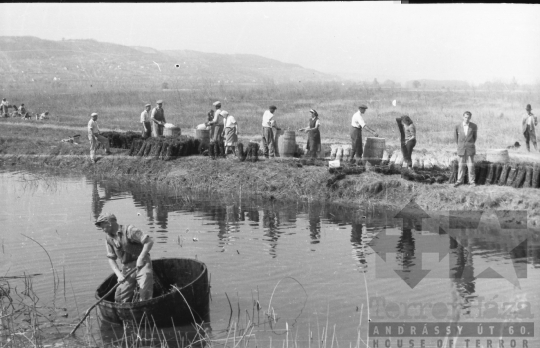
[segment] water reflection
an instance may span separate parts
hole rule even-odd
[[[337,324],[336,337],[356,337],[358,321],[368,286],[370,293],[412,302],[427,297],[432,303],[455,301],[461,314],[471,313],[476,299],[483,297],[505,296],[500,289],[501,283],[505,290],[535,299],[540,265],[540,237],[525,230],[506,232],[486,230],[441,233],[436,238],[438,247],[447,253],[445,274],[429,275],[412,291],[392,269],[388,280],[378,277],[373,266],[376,257],[370,243],[381,232],[388,230],[395,236],[384,251],[398,255],[386,258],[403,270],[421,266],[424,242],[422,221],[414,218],[395,219],[396,212],[346,208],[336,205],[268,200],[257,197],[224,197],[186,193],[159,192],[155,187],[103,181],[87,181],[83,191],[86,199],[76,201],[67,221],[76,221],[70,225],[49,220],[25,221],[25,225],[34,231],[36,239],[44,242],[55,264],[66,265],[66,279],[72,280],[79,307],[88,307],[95,302],[93,294],[95,284],[110,272],[104,260],[100,235],[71,233],[81,222],[93,229],[92,221],[76,220],[82,216],[88,217],[88,200],[91,195],[91,213],[93,221],[104,210],[116,212],[125,220],[149,231],[159,244],[154,247],[152,257],[158,259],[165,256],[198,258],[206,263],[212,272],[212,326],[217,329],[211,334],[227,339],[226,323],[232,312],[236,322],[244,312],[258,311],[251,299],[258,299],[265,308],[277,282],[285,277],[295,277],[309,293],[308,308],[299,319],[300,332],[317,318],[304,313],[327,313],[329,296],[336,300],[330,303],[329,322]],[[47,195],[36,195],[26,200],[17,198],[2,206],[3,220],[8,224],[5,246],[10,253],[0,255],[21,274],[33,263],[48,264],[47,257],[27,250],[39,250],[37,245],[23,245],[17,229],[21,222],[18,211],[31,211],[35,205],[41,207],[45,216],[74,201],[73,197],[57,195],[54,199],[58,206],[47,206]],[[278,326],[297,316],[292,299],[300,288],[283,281],[277,289],[271,304],[281,318]],[[496,270],[503,264],[514,268],[523,288],[514,287],[504,279],[491,279],[480,276],[490,267]],[[20,265],[7,257],[20,255],[32,255]],[[73,301],[69,305],[69,319],[77,317]],[[4,189],[5,197],[18,197],[10,189]],[[90,268],[87,259],[98,265],[86,276]],[[358,272],[364,272],[366,276],[358,281]],[[429,263],[424,263],[422,269],[429,269]],[[44,283],[50,288],[50,277]],[[14,183],[6,181],[6,188]],[[224,293],[230,297],[231,305]]]
[[[321,208],[317,205],[310,205],[309,207],[308,216],[310,236],[311,240],[311,244],[316,244],[320,243],[321,229]]]
[[[473,259],[473,243],[472,238],[466,236],[461,238],[449,238],[449,245],[450,251],[449,255],[450,261],[450,273],[449,275],[455,289],[456,293],[460,298],[455,298],[454,301],[461,304],[462,314],[466,315],[470,315],[473,302],[476,298],[475,291],[475,283]]]
[[[268,253],[274,258],[278,257],[276,251],[280,234],[283,232],[279,230],[280,225],[279,216],[275,209],[274,203],[271,203],[271,205],[264,208],[263,211],[263,216],[262,220],[264,233],[263,234],[265,238],[263,239],[267,242],[268,248]]]

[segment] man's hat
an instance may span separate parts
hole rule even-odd
[[[312,109],[310,109],[310,113],[315,114],[313,115],[318,116],[318,112],[317,114],[316,110]]]
[[[277,107],[273,105],[272,105],[268,108],[271,109],[277,109]]]
[[[95,223],[96,226],[99,226],[102,222],[114,220],[115,221],[117,220],[115,215],[111,213],[102,213],[98,218]]]
[[[531,110],[532,108],[530,104],[527,104],[526,108],[527,110]]]
[[[98,113],[93,113],[92,112],[91,117],[98,116]]]
[[[158,100],[157,99],[156,104],[161,104],[164,102],[162,100]]]
[[[226,111],[224,110],[220,112],[220,115],[226,117],[230,114]]]
[[[213,103],[213,106],[221,105],[221,102],[219,101],[217,101]]]
[[[361,104],[360,106],[359,104],[359,109],[368,109],[368,108],[365,104]]]
[[[152,105],[148,103],[149,104],[145,104],[145,107],[148,107]]]

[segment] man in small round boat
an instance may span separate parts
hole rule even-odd
[[[106,248],[110,266],[120,282],[124,279],[124,275],[135,267],[138,271],[130,275],[125,282],[119,285],[115,293],[115,302],[120,303],[132,302],[137,286],[139,287],[139,300],[143,301],[151,299],[153,294],[153,285],[154,281],[153,276],[152,264],[149,252],[153,245],[153,240],[148,234],[144,234],[141,230],[131,225],[124,226],[118,224],[115,215],[110,213],[104,213],[99,216],[95,223],[95,225],[101,228],[106,234]],[[121,261],[121,268],[118,267],[117,260]]]

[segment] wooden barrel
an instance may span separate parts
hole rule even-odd
[[[492,149],[494,150],[489,150],[487,151],[486,160],[490,162],[497,163],[495,162],[502,163],[507,163],[509,160],[508,150],[506,149]]]
[[[173,127],[164,127],[163,131],[163,135],[166,137],[174,137],[179,136],[181,135],[181,131],[180,127],[176,126],[171,126]]]
[[[344,145],[342,146],[343,152],[343,159],[344,161],[348,161],[352,159],[351,155],[352,151],[352,145]]]
[[[210,142],[210,130],[206,130],[196,129],[195,132],[195,139],[199,139],[199,140],[201,144],[205,144],[208,146]]]
[[[386,147],[385,144],[385,139],[383,138],[368,137],[364,146],[363,159],[369,162],[374,165],[380,164],[382,160],[383,153]]]
[[[283,133],[279,136],[277,145],[278,151],[280,157],[293,157],[295,153],[296,145],[295,131],[283,131]]]
[[[341,161],[343,160],[343,147],[341,146],[340,145],[337,149],[336,154],[336,158],[334,159]]]
[[[387,165],[389,162],[390,156],[388,151],[384,150],[382,158],[382,163],[380,164],[384,165]]]
[[[334,144],[332,144],[331,147],[330,160],[335,160],[338,148],[340,148],[340,145]]]

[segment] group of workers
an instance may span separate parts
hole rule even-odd
[[[133,226],[119,225],[114,214],[106,213],[99,216],[94,224],[106,233],[106,253],[111,267],[121,284],[116,290],[115,301],[120,303],[131,302],[138,286],[140,302],[152,298],[153,280],[152,265],[149,252],[154,244],[152,238]],[[478,129],[477,125],[471,122],[472,114],[469,110],[462,114],[462,122],[455,126],[454,134],[459,160],[458,178],[454,186],[464,185],[464,167],[468,166],[469,185],[476,186],[475,181],[474,157],[476,153],[475,143],[477,139]],[[216,109],[209,112],[207,122],[201,125],[211,131],[211,141],[220,143],[225,137],[225,144],[234,148],[237,142],[238,126],[236,119],[226,111],[221,110],[221,102],[217,101],[213,104]],[[400,135],[401,152],[408,168],[412,168],[411,156],[416,143],[416,128],[409,115],[404,114],[396,119]],[[362,104],[352,117],[351,126],[352,157],[361,160],[363,155],[362,134],[364,128],[378,138],[377,132],[368,126],[364,118],[367,106]],[[162,135],[165,118],[161,99],[150,114],[150,104],[146,105],[141,117],[144,132],[148,137],[152,128],[152,136]],[[265,157],[275,156],[274,130],[278,130],[274,116],[277,107],[272,105],[264,113],[262,119],[262,137]],[[308,149],[311,156],[315,156],[321,149],[319,116],[316,110],[310,109],[311,116],[308,126],[298,130],[308,133]],[[530,141],[537,150],[535,128],[537,124],[537,119],[532,112],[530,103],[522,120],[523,131],[528,151]],[[91,156],[95,156],[95,148],[98,142],[104,143],[107,153],[110,153],[107,137],[100,136],[96,121],[99,114],[93,113],[88,128],[91,145]],[[128,275],[134,268],[138,271]],[[121,268],[117,265],[117,260],[121,262]]]
[[[465,111],[462,116],[462,122],[454,128],[454,137],[457,147],[457,154],[459,158],[459,170],[455,187],[464,184],[464,167],[467,166],[469,174],[469,184],[475,187],[474,166],[475,146],[478,128],[475,123],[469,122],[473,114],[469,111]],[[196,128],[210,130],[210,143],[225,144],[224,153],[228,153],[229,149],[237,156],[236,148],[238,140],[239,128],[236,118],[223,109],[220,100],[213,103],[215,110],[210,110],[207,121]],[[162,100],[157,100],[155,108],[151,109],[151,104],[145,104],[145,110],[141,113],[140,122],[142,126],[143,137],[157,137],[163,135],[163,129],[166,123]],[[362,103],[352,117],[350,134],[352,146],[352,152],[351,157],[361,161],[363,154],[363,147],[362,134],[363,130],[369,131],[373,136],[378,137],[377,132],[368,125],[364,119],[365,113],[368,107]],[[412,168],[412,153],[416,143],[416,128],[409,115],[404,114],[396,119],[400,135],[401,152],[408,168]],[[275,132],[282,129],[278,127],[274,117],[277,107],[272,105],[262,114],[262,137],[263,153],[266,158],[274,157],[276,153]],[[317,110],[310,109],[311,116],[307,127],[297,130],[308,134],[307,146],[308,156],[313,157],[318,157],[321,150],[320,120]],[[538,122],[532,111],[532,106],[528,104],[522,120],[522,129],[528,151],[530,151],[530,142],[537,149],[535,128]],[[89,138],[91,142],[91,159],[95,162],[95,149],[100,142],[105,145],[106,153],[110,153],[107,139],[99,135],[99,131],[95,122],[98,115],[94,112],[88,126]]]
[[[27,110],[23,103],[18,107],[15,105],[11,105],[4,97],[0,103],[0,115],[5,118],[10,117],[21,117],[26,120],[28,120],[32,118],[31,114]],[[49,119],[49,111],[46,111],[42,113],[35,113],[35,120],[45,120]],[[11,113],[9,111],[10,107],[14,109]]]

